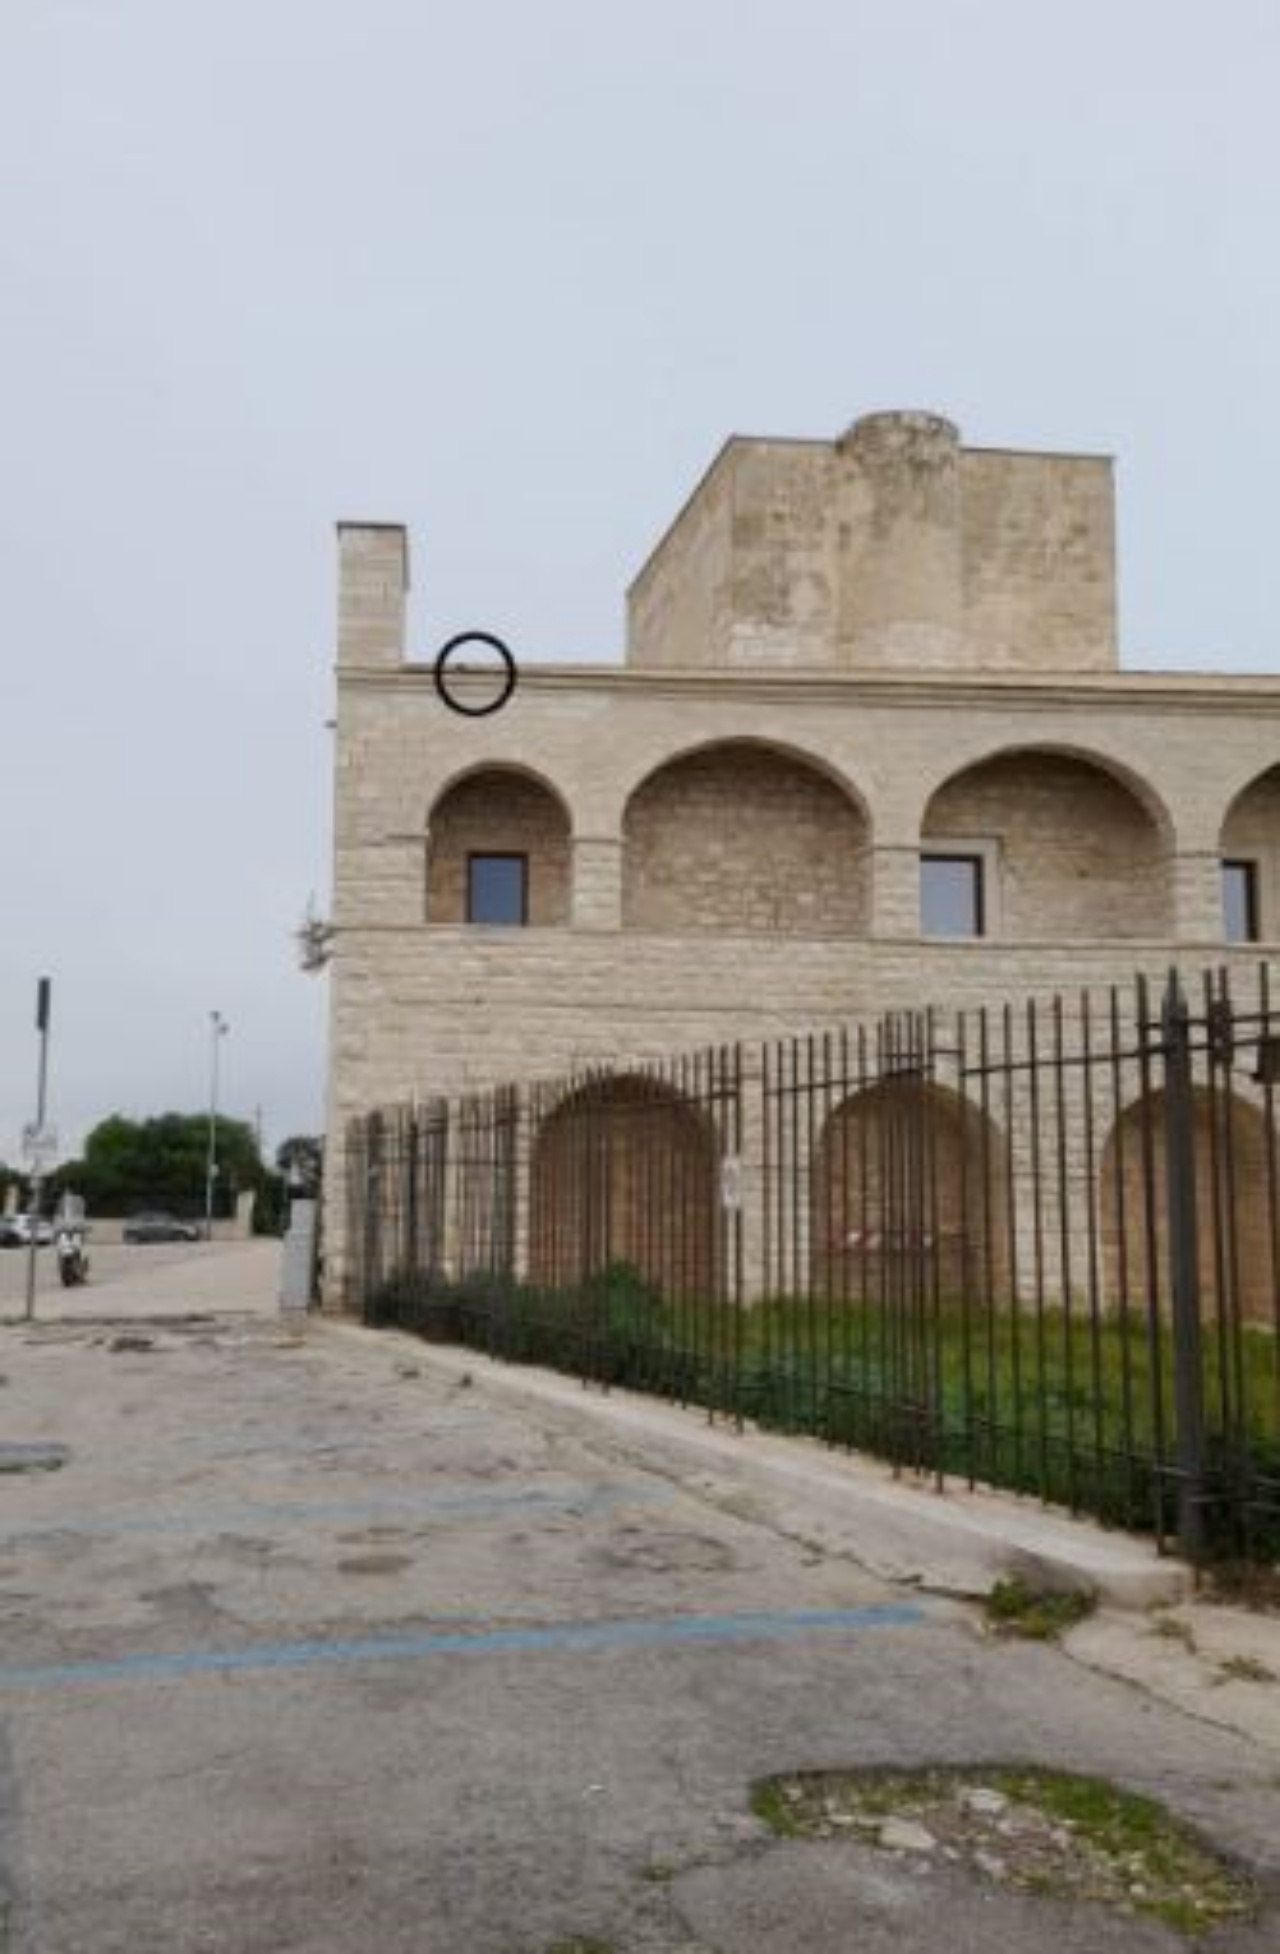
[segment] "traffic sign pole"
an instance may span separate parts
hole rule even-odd
[[[47,976],[38,979],[36,1025],[39,1036],[37,1089],[36,1134],[41,1137],[45,1131],[46,1115],[48,1054],[51,1008],[51,981]],[[36,1149],[33,1153],[30,1208],[31,1236],[29,1247],[25,1309],[25,1320],[30,1321],[34,1318],[42,1176],[44,1169],[44,1151]]]

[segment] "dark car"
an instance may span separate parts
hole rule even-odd
[[[129,1244],[193,1241],[201,1240],[201,1231],[195,1226],[167,1212],[151,1211],[135,1215],[126,1222],[123,1229],[123,1241]]]

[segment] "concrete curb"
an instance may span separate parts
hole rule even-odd
[[[1112,1608],[1143,1609],[1177,1602],[1192,1591],[1192,1574],[1184,1564],[1159,1556],[1151,1542],[999,1492],[955,1486],[942,1493],[893,1476],[890,1468],[860,1455],[835,1454],[814,1441],[710,1422],[706,1413],[617,1389],[605,1390],[535,1367],[505,1365],[469,1349],[426,1342],[407,1334],[312,1317],[311,1328],[382,1344],[398,1356],[409,1350],[428,1375],[457,1382],[467,1375],[476,1387],[551,1410],[643,1467],[678,1479],[692,1491],[830,1553],[845,1554],[882,1578],[952,1595],[985,1595],[998,1579],[1019,1575],[1035,1588],[1091,1591]]]

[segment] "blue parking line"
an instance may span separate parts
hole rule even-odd
[[[37,1666],[0,1668],[0,1691],[38,1690],[107,1683],[176,1680],[207,1675],[289,1670],[325,1665],[426,1658],[438,1655],[562,1654],[689,1645],[771,1642],[827,1633],[852,1635],[865,1631],[919,1626],[926,1618],[925,1609],[913,1604],[882,1604],[851,1609],[622,1620],[475,1631],[452,1631],[370,1637],[343,1641],[296,1641],[229,1650],[206,1649]]]
[[[143,1534],[210,1534],[230,1528],[269,1524],[329,1524],[394,1515],[417,1517],[497,1514],[527,1510],[539,1513],[589,1513],[627,1505],[665,1501],[675,1496],[669,1487],[639,1483],[561,1491],[533,1488],[508,1491],[386,1495],[371,1499],[318,1502],[252,1502],[227,1506],[203,1506],[178,1514],[89,1516],[0,1534],[0,1549],[9,1549],[61,1536],[107,1537]]]

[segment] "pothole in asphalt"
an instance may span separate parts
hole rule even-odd
[[[1030,1767],[992,1766],[971,1768],[942,1767],[913,1771],[799,1772],[762,1779],[752,1789],[753,1812],[780,1836],[819,1839],[850,1838],[921,1866],[953,1866],[997,1886],[1059,1899],[1099,1902],[1129,1914],[1150,1915],[1183,1934],[1196,1935],[1256,1912],[1260,1895],[1251,1879],[1157,1801],[1122,1790],[1104,1779]]]
[[[0,1443],[0,1473],[19,1473],[51,1471],[61,1468],[69,1459],[70,1451],[67,1446],[56,1443],[11,1443]]]
[[[599,1548],[593,1557],[598,1563],[611,1568],[630,1569],[659,1574],[693,1572],[727,1572],[735,1567],[736,1559],[732,1550],[719,1540],[709,1537],[624,1526],[614,1532],[610,1544]]]
[[[376,1553],[341,1560],[337,1564],[338,1573],[349,1575],[382,1575],[401,1572],[413,1564],[410,1556],[391,1553]]]

